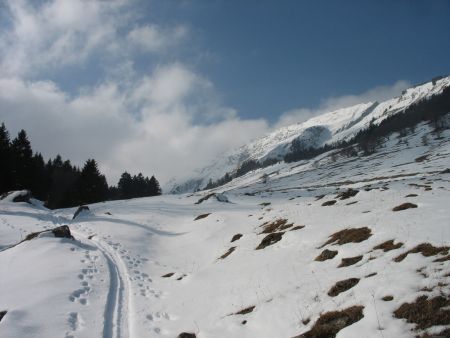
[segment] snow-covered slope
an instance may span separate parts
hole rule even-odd
[[[425,83],[405,90],[402,95],[382,102],[368,102],[326,113],[310,119],[305,122],[281,128],[247,145],[242,146],[219,158],[209,166],[198,171],[192,178],[179,182],[172,183],[171,192],[175,193],[190,192],[205,187],[209,179],[216,180],[228,172],[232,172],[237,169],[242,162],[251,159],[257,160],[274,159],[281,159],[290,151],[291,142],[295,139],[301,140],[304,144],[315,148],[338,141],[349,139],[359,131],[369,126],[370,123],[377,124],[386,118],[403,110],[418,101],[429,98],[433,95],[441,93],[444,88],[450,86],[450,76],[440,79]]]
[[[14,203],[10,199],[0,200],[0,313],[7,311],[0,321],[0,337],[176,337],[183,332],[194,334],[199,338],[255,338],[294,337],[312,330],[340,329],[336,337],[389,337],[408,338],[427,333],[449,337],[450,228],[450,130],[433,133],[429,125],[420,124],[413,133],[403,137],[395,134],[374,154],[364,157],[347,157],[338,151],[331,151],[311,160],[288,164],[282,163],[247,174],[213,191],[227,195],[229,202],[220,202],[213,197],[198,203],[209,192],[118,201],[90,205],[90,211],[72,219],[75,209],[49,211],[38,204]],[[62,224],[68,224],[76,240],[40,236],[12,247],[32,232],[53,228]],[[399,212],[392,210],[403,203],[412,203]],[[269,178],[263,181],[261,177],[265,172]],[[311,333],[299,337],[315,337]]]

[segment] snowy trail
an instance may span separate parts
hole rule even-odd
[[[105,259],[108,267],[109,277],[110,283],[104,313],[104,319],[103,338],[122,337],[126,338],[131,337],[129,321],[129,287],[128,283],[129,277],[124,264],[120,257],[110,248],[97,238],[89,238],[81,229],[75,230],[72,228],[72,232],[76,238],[82,238],[97,247]]]

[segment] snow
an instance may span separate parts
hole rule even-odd
[[[182,332],[192,332],[201,337],[290,337],[306,332],[323,312],[342,309],[355,305],[364,305],[364,318],[340,331],[337,337],[414,337],[413,325],[393,317],[393,313],[403,302],[412,302],[420,295],[449,294],[449,262],[435,263],[437,256],[425,257],[420,254],[410,254],[402,262],[393,262],[394,258],[421,243],[427,242],[437,246],[450,246],[450,175],[441,172],[450,167],[450,131],[444,131],[438,139],[426,124],[421,124],[414,133],[402,138],[395,134],[372,156],[346,158],[334,150],[311,160],[288,164],[282,163],[252,172],[212,191],[231,202],[226,204],[213,197],[202,204],[194,204],[211,191],[193,194],[173,195],[101,203],[89,205],[90,211],[72,220],[76,208],[51,211],[36,203],[13,203],[11,197],[0,201],[0,309],[9,311],[0,322],[0,337],[175,337]],[[263,238],[261,224],[281,218],[305,228],[286,232],[280,241],[261,250],[254,250]],[[370,227],[373,236],[359,243],[331,244],[321,248],[331,234],[344,229]],[[76,240],[54,238],[46,235],[13,246],[32,232],[53,228],[62,224],[68,224]],[[357,285],[335,297],[327,296],[329,289],[339,280],[361,278]],[[357,195],[327,207],[322,206],[323,202],[336,199],[336,193],[350,187],[359,190]],[[390,239],[405,243],[401,248],[386,252],[372,248]],[[314,260],[325,248],[339,251],[333,259],[320,262]],[[362,255],[362,260],[351,266],[338,268],[341,259]],[[404,202],[416,203],[417,208],[394,212],[392,208]],[[254,305],[253,312],[241,315],[234,313]],[[237,247],[227,258],[218,259],[232,247]],[[386,294],[395,297],[390,303],[381,300]],[[238,233],[244,236],[231,244],[231,238]],[[265,184],[260,178],[265,172],[270,177]],[[430,139],[427,146],[421,141],[424,134]],[[198,220],[193,220],[200,214],[210,214]],[[423,162],[414,161],[425,154]],[[415,193],[418,197],[404,197]]]
[[[434,82],[430,82],[407,89],[402,95],[382,102],[368,102],[332,111],[310,119],[304,122],[281,128],[261,138],[221,156],[209,166],[200,170],[190,179],[183,181],[171,181],[171,191],[175,193],[192,192],[200,188],[205,187],[209,179],[215,180],[222,177],[227,172],[232,172],[238,168],[241,163],[249,159],[259,160],[272,159],[282,159],[289,150],[290,144],[294,139],[299,138],[305,141],[310,140],[311,147],[319,147],[325,144],[330,144],[342,140],[347,140],[372,123],[376,125],[391,115],[398,113],[415,103],[442,92],[444,88],[450,86],[450,75]],[[308,129],[316,126],[328,130],[330,136],[320,138],[320,142],[311,134],[305,133]]]

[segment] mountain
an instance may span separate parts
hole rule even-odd
[[[425,121],[386,136],[374,153],[350,155],[343,149],[335,148],[309,159],[290,163],[281,162],[249,172],[215,189],[187,194],[160,196],[91,204],[79,214],[75,208],[50,210],[24,192],[16,192],[0,197],[0,331],[1,338],[24,337],[112,337],[245,338],[378,337],[450,337],[450,207],[450,113],[446,125]]]
[[[450,86],[450,76],[436,78],[429,82],[407,89],[400,96],[381,102],[368,102],[332,111],[310,119],[302,123],[292,125],[278,129],[268,135],[240,147],[220,157],[210,165],[200,170],[189,179],[172,183],[171,193],[191,192],[205,188],[209,180],[216,180],[220,178],[226,173],[234,173],[245,161],[252,160],[262,162],[266,160],[282,160],[285,155],[291,151],[294,140],[303,144],[305,148],[319,148],[327,144],[331,144],[345,140],[349,140],[362,130],[371,125],[377,125],[387,118],[402,112],[418,102],[428,99],[434,95],[439,95],[446,88]]]

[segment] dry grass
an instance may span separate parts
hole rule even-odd
[[[428,243],[423,243],[418,245],[412,249],[400,255],[395,258],[394,259],[395,262],[400,262],[404,260],[409,254],[414,253],[420,253],[424,256],[427,257],[434,256],[440,254],[447,255],[449,250],[449,247],[434,247],[432,244]]]
[[[194,220],[195,221],[208,217],[210,214],[211,213],[204,213],[206,214],[201,214],[197,216]]]
[[[297,225],[299,226],[295,226],[288,231],[293,231],[302,229],[306,226],[304,225]]]
[[[353,265],[362,260],[363,256],[361,255],[359,256],[352,257],[346,258],[342,258],[341,263],[338,267],[345,267]]]
[[[416,208],[419,207],[415,204],[407,202],[397,206],[392,209],[394,211],[401,211],[412,208]]]
[[[333,205],[338,201],[334,200],[329,200],[331,201],[327,201],[323,203],[322,202],[322,206],[331,206]]]
[[[419,195],[415,194],[409,194],[405,196],[406,198],[411,197],[416,197]]]
[[[320,248],[321,248],[329,244],[336,244],[341,245],[349,243],[358,243],[363,241],[367,239],[372,235],[371,230],[367,227],[363,227],[361,228],[351,228],[342,230],[335,233],[330,236],[328,241],[323,244]]]
[[[388,295],[381,298],[383,299],[381,300],[386,301],[391,301],[395,298],[391,295]]]
[[[401,242],[394,244],[394,240],[389,240],[387,241],[382,243],[374,247],[373,250],[382,250],[385,252],[387,252],[393,250],[398,249],[403,246],[403,243]]]
[[[338,254],[338,251],[325,249],[326,250],[322,251],[320,255],[315,258],[315,261],[323,261],[327,260],[332,259]]]
[[[350,198],[356,195],[360,191],[353,189],[349,188],[348,190],[341,192],[335,197],[343,200]]]
[[[394,316],[397,318],[406,319],[407,322],[416,324],[416,330],[423,330],[438,325],[450,325],[450,311],[448,308],[450,305],[450,300],[448,297],[438,296],[430,299],[426,296],[421,296],[416,299],[414,303],[403,303],[398,309],[394,311]]]
[[[237,247],[232,247],[228,249],[228,251],[218,258],[220,259],[224,259],[230,255],[236,248]]]
[[[263,231],[259,234],[266,234],[287,229],[293,226],[293,223],[288,223],[288,219],[277,219],[277,220],[265,222],[265,223],[260,226],[263,227]]]
[[[327,312],[321,315],[312,328],[308,331],[302,334],[293,338],[335,338],[337,333],[346,327],[355,323],[362,319],[364,317],[363,312],[364,306],[353,306],[340,311],[335,311]]]
[[[233,242],[239,240],[243,235],[239,233],[240,234],[236,234],[232,237],[231,242]]]
[[[263,249],[268,246],[272,245],[277,242],[281,240],[284,233],[282,232],[278,232],[269,234],[266,237],[265,236],[259,245],[257,246],[255,250],[258,250]]]
[[[352,288],[359,283],[359,278],[350,278],[345,280],[339,281],[329,290],[328,295],[332,297],[335,297],[341,293],[346,291]]]
[[[449,255],[433,260],[433,262],[445,262],[450,260],[450,255]]]

